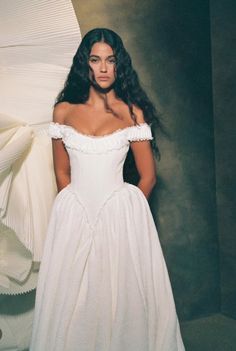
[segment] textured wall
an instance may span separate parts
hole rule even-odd
[[[212,49],[214,94],[215,138],[216,166],[217,194],[218,221],[220,244],[221,280],[222,306],[222,312],[236,319],[236,238],[235,240],[236,226],[235,218],[236,212],[236,204],[235,206],[236,192],[235,178],[236,176],[236,159],[235,155],[236,147],[236,124],[235,120],[236,102],[235,96],[236,64],[235,60],[236,54],[235,40],[236,26],[236,4],[235,0],[215,0],[211,2],[211,19]]]
[[[164,116],[164,120],[171,134],[171,139],[166,139],[159,135],[159,146],[163,157],[158,164],[158,183],[150,201],[170,275],[178,313],[181,320],[190,319],[218,311],[220,299],[219,288],[218,243],[216,219],[214,144],[211,74],[210,27],[208,1],[202,0],[196,1],[183,0],[176,2],[161,0],[124,0],[102,1],[92,0],[88,2],[74,0],[73,4],[78,16],[82,34],[95,27],[109,27],[120,34],[133,59],[133,63],[138,72],[145,88]]]

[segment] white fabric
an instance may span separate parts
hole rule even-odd
[[[62,87],[69,69],[72,63],[72,58],[81,40],[81,35],[79,25],[72,4],[70,0],[0,0],[0,103],[0,112],[21,119],[29,124],[37,124],[50,121],[53,103],[57,94]]]
[[[52,160],[51,140],[45,131],[52,118],[53,104],[57,95],[62,88],[72,62],[73,57],[81,40],[81,33],[73,7],[70,0],[0,0],[0,219],[2,224],[0,228],[0,293],[9,294],[16,294],[26,292],[36,287],[37,275],[34,262],[40,262],[51,206],[56,194],[56,186]]]
[[[36,129],[5,115],[0,115],[0,138],[1,142],[0,167],[0,217],[1,221],[0,230],[0,240],[1,244],[0,255],[0,293],[11,294],[15,294],[29,291],[35,288],[37,281],[36,273],[33,268],[33,261],[40,261],[51,207],[56,193],[55,177],[53,171],[53,165],[51,147],[51,141],[46,133],[46,129]]]
[[[50,136],[54,138],[62,138],[69,154],[71,167],[71,183],[61,190],[56,197],[52,209],[39,276],[31,346],[30,351],[76,351],[180,351],[184,350],[169,277],[155,225],[148,202],[142,192],[137,186],[124,182],[123,177],[123,166],[131,141],[152,139],[151,129],[145,122],[140,126],[129,127],[101,137],[85,135],[68,126],[56,124],[52,122],[49,129]]]

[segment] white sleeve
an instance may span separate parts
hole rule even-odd
[[[137,141],[148,140],[152,140],[153,138],[151,128],[147,123],[141,123],[140,125],[134,126],[129,129],[128,136],[128,140],[131,141]]]
[[[60,124],[56,122],[50,122],[48,129],[48,135],[52,138],[58,139],[63,137],[63,125]]]

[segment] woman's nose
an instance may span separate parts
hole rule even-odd
[[[105,62],[101,61],[100,71],[102,72],[106,72],[107,70],[107,66],[105,61],[103,61]]]

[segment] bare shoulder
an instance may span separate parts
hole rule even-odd
[[[134,124],[134,122],[130,114],[129,108],[127,104],[122,101],[119,101],[116,105],[117,110],[123,118],[123,119],[129,126],[133,126]],[[132,104],[133,111],[136,117],[136,121],[139,123],[144,123],[145,121],[144,115],[142,109],[140,108],[136,105]]]
[[[145,119],[142,109],[135,105],[132,105],[133,109],[134,114],[135,112],[137,122],[140,123],[144,123],[146,122]]]
[[[53,112],[53,122],[57,122],[58,123],[63,124],[68,113],[68,112],[71,108],[71,104],[67,102],[60,102],[54,107]]]

